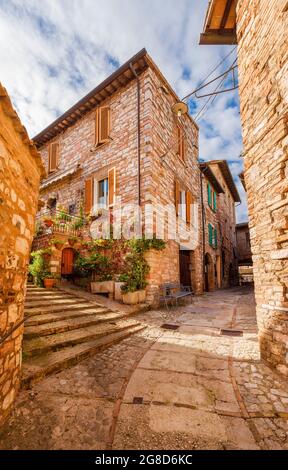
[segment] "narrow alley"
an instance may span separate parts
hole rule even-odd
[[[0,449],[232,449],[288,449],[287,435],[288,427],[288,399],[287,382],[260,362],[253,291],[246,287],[221,290],[195,298],[193,303],[168,310],[151,311],[132,316],[136,321],[145,324],[146,328],[104,351],[89,358],[70,368],[46,377],[30,389],[21,391],[16,401],[15,408],[10,418],[1,431],[0,440]]]

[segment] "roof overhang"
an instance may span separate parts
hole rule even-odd
[[[216,192],[219,194],[222,193],[224,193],[224,191],[222,187],[218,181],[215,175],[209,166],[209,165],[204,162],[202,163],[200,163],[199,166],[201,171],[205,176],[211,184]]]
[[[70,168],[64,170],[60,170],[54,173],[44,180],[42,180],[40,187],[40,191],[42,191],[53,185],[58,183],[65,179],[74,175],[79,172],[83,168],[78,164]]]
[[[131,69],[131,64],[134,70],[138,75],[148,68],[147,52],[145,48],[144,48],[119,68],[89,93],[37,135],[33,139],[34,144],[39,148],[79,120],[84,115],[96,107],[102,102],[121,88],[126,86],[131,80],[135,79],[135,76]]]
[[[228,164],[226,160],[212,160],[208,162],[212,167],[213,169],[213,165],[219,165],[219,167],[221,171],[227,185],[232,195],[235,202],[237,202],[241,203],[241,200],[232,175]]]
[[[239,174],[239,177],[242,184],[246,192],[246,187],[244,175],[244,172],[243,172]]]
[[[205,20],[204,29],[200,37],[200,45],[231,45],[237,43],[236,28],[236,8],[237,0],[210,0]]]

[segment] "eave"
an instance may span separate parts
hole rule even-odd
[[[224,191],[222,187],[218,181],[215,175],[209,166],[209,165],[204,162],[202,163],[200,163],[199,166],[201,171],[205,176],[211,184],[216,192],[219,194],[222,193],[224,193]]]
[[[219,167],[226,183],[230,191],[235,202],[237,202],[241,203],[241,200],[232,175],[227,162],[226,160],[214,160],[207,162],[207,163],[213,167],[213,165],[219,165]]]
[[[200,45],[232,45],[237,43],[236,28],[236,8],[237,0],[210,0],[207,11],[203,32],[200,36]]]

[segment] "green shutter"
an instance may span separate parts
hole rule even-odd
[[[217,229],[214,229],[214,248],[217,249],[218,245],[218,240]]]
[[[217,207],[217,195],[215,191],[213,193],[213,209],[216,213]]]
[[[210,246],[213,246],[213,228],[211,224],[209,222],[208,227],[208,241]]]
[[[208,204],[210,206],[212,206],[212,196],[211,187],[210,183],[208,183],[207,188]]]

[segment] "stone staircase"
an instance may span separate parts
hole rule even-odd
[[[145,326],[133,320],[127,318],[129,314],[111,310],[106,307],[69,292],[55,289],[49,290],[28,285],[24,313],[25,317],[24,330],[22,387],[26,388],[49,374],[56,372],[73,365],[84,359],[113,345],[127,337],[142,330]]]

